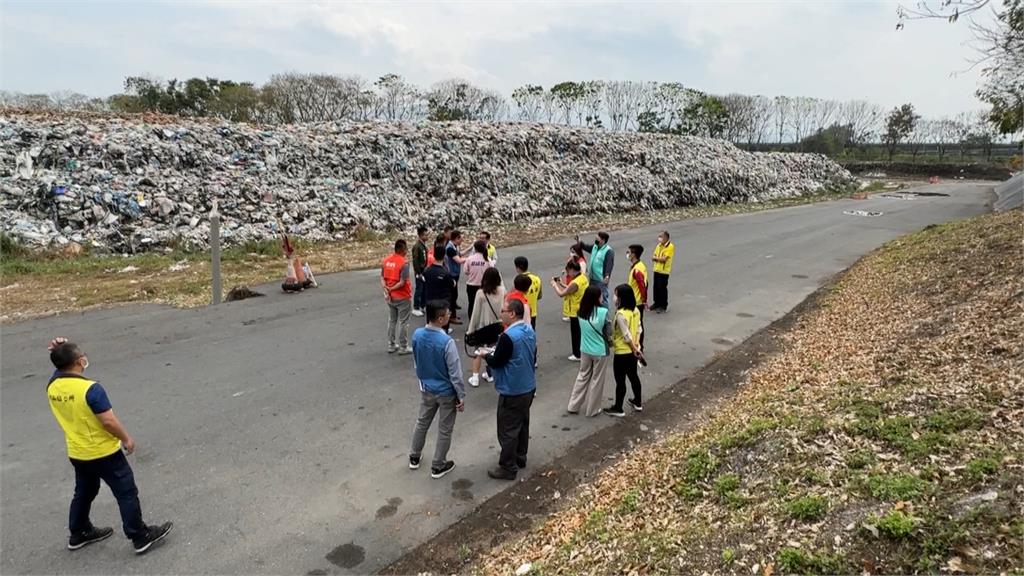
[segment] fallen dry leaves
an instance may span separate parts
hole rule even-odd
[[[1022,217],[1020,210],[930,228],[890,243],[861,260],[785,335],[783,349],[750,372],[746,383],[732,400],[704,412],[702,425],[624,455],[526,536],[496,548],[471,567],[476,573],[509,574],[529,562],[533,574],[687,573],[734,574],[967,572],[996,573],[1024,566],[1023,482],[1024,402],[1022,332],[1024,325],[1024,273],[1021,255]]]

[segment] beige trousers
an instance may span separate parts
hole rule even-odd
[[[581,412],[588,417],[601,413],[604,393],[605,377],[609,356],[592,356],[582,352],[579,371],[568,404],[568,412]]]

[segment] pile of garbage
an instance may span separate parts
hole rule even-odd
[[[448,223],[462,226],[574,214],[640,211],[687,205],[761,201],[803,195],[853,182],[850,173],[822,155],[744,152],[725,141],[692,137],[603,131],[553,125],[505,123],[330,123],[268,127],[197,120],[8,113],[0,113],[0,223],[4,232],[30,247],[53,247],[75,242],[106,251],[131,252],[176,246],[200,250],[208,245],[208,214],[217,199],[223,241],[229,245],[274,237],[284,230],[309,240],[343,239],[358,231],[410,230],[422,222],[435,228]]]

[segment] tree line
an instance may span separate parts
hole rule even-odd
[[[187,117],[210,117],[233,121],[278,124],[343,120],[360,121],[512,121],[557,123],[618,131],[638,131],[720,138],[754,148],[769,144],[789,144],[792,149],[836,155],[851,147],[883,142],[891,153],[902,144],[911,144],[914,156],[923,146],[934,145],[941,157],[949,147],[970,143],[983,146],[1000,140],[1000,126],[992,122],[989,112],[966,112],[940,119],[921,119],[908,103],[887,113],[881,106],[864,100],[840,101],[806,97],[772,97],[737,94],[714,95],[676,83],[625,81],[563,81],[547,88],[529,83],[514,90],[510,98],[460,79],[447,79],[422,90],[397,74],[386,74],[372,82],[357,76],[290,73],[274,75],[263,85],[210,78],[165,81],[144,77],[128,77],[123,92],[102,100],[68,92],[37,94],[0,93],[0,105],[37,109],[114,111],[124,113],[156,112]]]

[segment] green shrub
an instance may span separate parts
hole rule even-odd
[[[722,563],[726,565],[730,565],[734,562],[736,555],[735,550],[731,548],[727,548],[722,551],[721,555]]]
[[[874,523],[878,530],[881,534],[893,539],[901,539],[907,537],[912,533],[918,522],[915,518],[899,510],[892,510],[880,518],[877,518]]]
[[[822,519],[825,515],[828,508],[828,502],[825,498],[818,496],[806,496],[790,501],[787,505],[787,511],[791,518],[803,521],[814,521]]]

